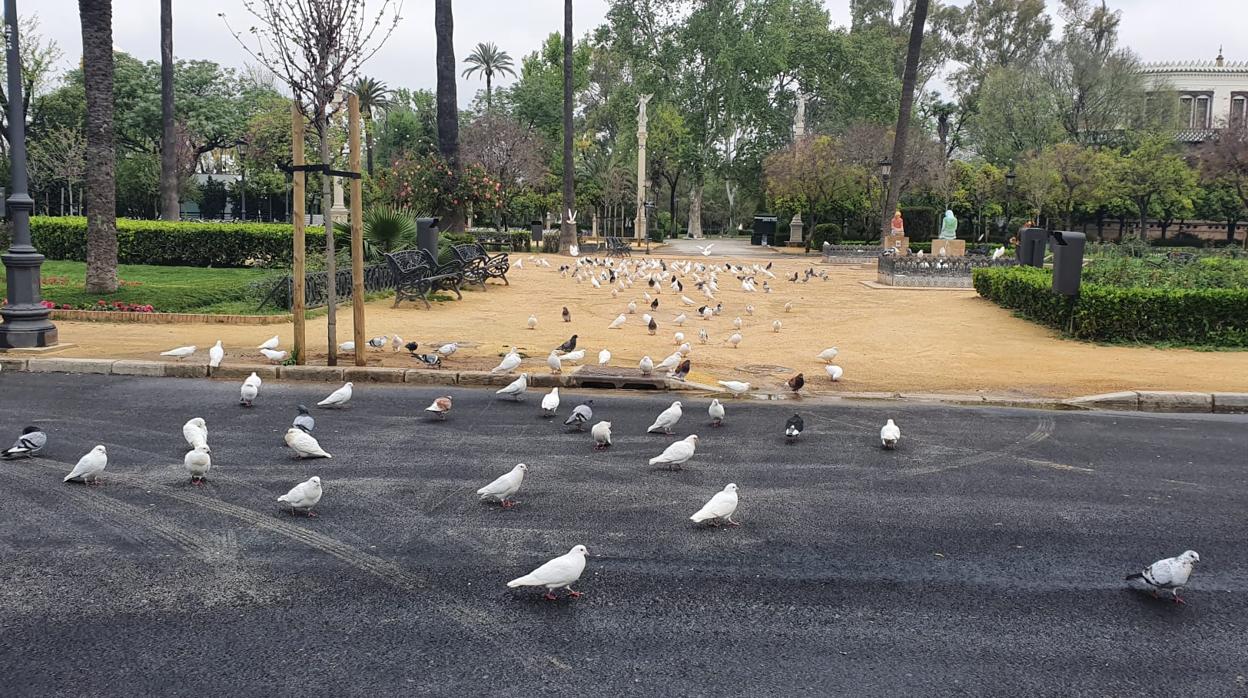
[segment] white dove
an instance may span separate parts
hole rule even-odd
[[[827,373],[832,381],[839,381],[843,374],[843,368],[838,365],[833,364],[829,364],[824,367]]]
[[[671,370],[677,367],[684,356],[678,351],[664,358],[660,363],[654,366],[654,369],[660,371]]]
[[[527,321],[527,325],[528,329],[532,330],[536,328],[538,323],[538,320],[535,315],[530,315]]]
[[[695,452],[698,439],[698,435],[691,435],[683,439],[672,443],[658,456],[652,458],[648,461],[650,465],[665,465],[670,469],[677,469],[692,458]]]
[[[674,318],[673,322],[678,326],[682,326],[687,321],[687,317],[685,313],[682,313]]]
[[[709,257],[714,243],[712,243],[705,246],[695,246],[700,252],[703,256]]]
[[[491,373],[508,373],[520,366],[522,359],[520,355],[512,348],[503,358],[498,366],[491,370]]]
[[[456,342],[451,342],[442,345],[435,350],[438,354],[444,357],[449,357],[455,353],[458,350],[459,346]]]
[[[695,301],[681,294],[680,299],[683,304],[688,306],[692,306],[697,305]]]
[[[284,438],[285,442],[295,453],[298,458],[332,458],[332,456],[321,447],[315,437],[299,428],[291,427],[287,432]]]
[[[324,399],[317,403],[317,406],[324,407],[341,407],[347,404],[352,397],[353,391],[353,382],[346,382],[343,386],[333,392]]]
[[[224,351],[221,339],[217,340],[213,347],[210,348],[209,353],[209,367],[214,368],[219,367],[224,357]]]
[[[829,363],[839,354],[839,350],[835,347],[829,347],[820,352],[816,357],[819,360]]]
[[[168,356],[180,359],[178,360],[191,356],[197,350],[197,346],[193,345],[176,348],[160,353],[161,356]]]
[[[348,341],[338,344],[338,350],[343,353],[351,353],[355,352],[356,346],[354,341]]]
[[[554,416],[560,403],[559,391],[557,387],[553,387],[550,393],[543,396],[541,403],[541,407],[543,411],[543,416],[548,418]]]
[[[742,320],[740,316],[734,317],[733,323],[734,329],[741,329],[742,325]]]
[[[527,464],[519,463],[511,470],[476,491],[482,501],[497,501],[505,508],[510,508],[515,504],[509,499],[520,488],[527,470]]]
[[[403,349],[405,343],[399,335],[394,334],[391,339],[392,352],[396,353]]]
[[[1175,603],[1185,603],[1178,593],[1187,584],[1194,569],[1194,565],[1200,561],[1199,554],[1191,549],[1176,557],[1163,559],[1153,563],[1140,572],[1127,575],[1125,579],[1139,584],[1157,596],[1158,590],[1169,590]]]
[[[1005,247],[999,247],[994,250],[990,258],[994,261],[999,259],[1004,256],[1005,252]]]
[[[211,467],[211,461],[210,450],[208,445],[200,446],[189,452],[184,456],[184,466],[190,475],[192,483],[199,484],[206,476]]]
[[[699,334],[698,335],[700,343],[705,344],[709,341],[709,334],[704,328],[699,330]]]
[[[257,349],[266,350],[264,349],[271,350],[276,349],[280,343],[280,336],[275,335],[257,347]]]
[[[643,356],[638,365],[640,373],[644,376],[650,376],[654,368],[654,364],[652,360],[649,356]]]
[[[685,336],[683,332],[676,332],[673,336],[674,343],[678,345],[683,344],[685,339]]]
[[[252,382],[250,378],[245,380],[240,388],[240,404],[246,407],[251,407],[259,393],[259,382]],[[257,375],[253,373],[252,376]]]
[[[90,484],[98,481],[99,476],[107,466],[107,454],[105,446],[99,444],[89,452],[81,457],[69,474],[64,478],[62,482],[79,481]]]
[[[725,409],[718,399],[713,399],[708,409],[708,413],[712,421],[710,425],[713,427],[718,427],[722,425],[725,415]]]
[[[299,510],[305,510],[308,517],[313,517],[317,515],[311,510],[321,499],[323,493],[320,476],[314,476],[308,480],[297,485],[286,494],[278,497],[277,501],[290,505],[292,514]]]
[[[630,301],[627,307],[628,314],[635,314],[637,309],[637,305],[635,301]]]
[[[742,340],[742,336],[739,332],[735,332],[730,336],[728,340],[734,349],[739,345]]]
[[[738,505],[737,484],[730,483],[721,491],[716,493],[701,509],[691,516],[690,520],[697,522],[711,521],[713,525],[718,525],[717,520],[723,520],[734,526],[739,526],[738,522],[733,521],[731,517],[736,510]]]
[[[605,450],[611,446],[611,422],[605,421],[600,421],[592,427],[591,433],[595,441],[595,450]]]
[[[751,316],[753,315],[755,307],[754,309],[754,305],[750,304],[745,307],[746,314]]]
[[[182,430],[184,437],[188,444],[192,449],[202,445],[207,445],[208,434],[205,421],[201,418],[196,417],[185,423]]]
[[[512,580],[507,583],[508,588],[515,588],[523,586],[545,586],[548,591],[544,596],[547,600],[556,600],[554,589],[566,588],[572,598],[578,598],[583,594],[572,589],[570,585],[579,579],[585,568],[587,549],[584,545],[576,545],[568,553],[547,562],[526,575]]]
[[[891,450],[895,448],[900,438],[901,433],[899,428],[892,419],[888,419],[886,424],[880,429],[880,437],[883,448]]]
[[[561,361],[565,362],[578,363],[582,361],[585,357],[586,353],[586,349],[580,349],[563,354],[560,357]]]
[[[557,350],[552,350],[548,357],[548,365],[552,373],[562,373],[562,363],[560,355],[557,352]]]
[[[672,434],[671,428],[679,421],[682,415],[681,401],[674,401],[671,405],[660,413],[652,425],[647,429],[647,433],[652,433],[660,430],[666,434]]]
[[[626,322],[626,314],[620,314],[609,325],[608,329],[617,329],[623,326]]]
[[[773,321],[772,326],[773,332],[779,333],[783,325],[779,319]]]
[[[749,391],[751,386],[748,382],[734,381],[718,381],[718,384],[726,388],[733,396],[735,398]]]
[[[791,301],[785,303],[784,308],[785,312],[792,312],[792,310],[794,306],[792,302]]]
[[[511,396],[514,400],[519,401],[523,399],[523,395],[527,390],[528,373],[521,373],[519,377],[509,384],[496,392],[499,395]]]
[[[261,349],[260,352],[267,358],[275,363],[280,363],[288,358],[290,352],[268,349]]]
[[[599,352],[598,357],[598,365],[605,365],[609,363],[612,357],[610,351],[605,348]]]

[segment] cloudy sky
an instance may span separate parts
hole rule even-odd
[[[1111,7],[1123,10],[1122,39],[1146,61],[1212,59],[1221,43],[1229,60],[1248,60],[1248,33],[1243,32],[1246,0],[1110,0]],[[518,67],[521,56],[535,49],[550,32],[562,29],[562,3],[557,0],[456,0],[455,53],[460,61],[480,41],[492,41],[512,55]],[[365,72],[393,86],[433,89],[434,40],[432,0],[404,0],[403,22],[386,46],[366,65]],[[249,18],[241,0],[174,0],[174,53],[180,58],[210,59],[227,65],[240,66],[248,59],[216,14],[224,11],[236,28],[246,28]],[[142,59],[159,59],[159,3],[155,0],[114,0],[114,36],[117,47]],[[18,0],[19,12],[38,12],[44,33],[58,42],[66,56],[65,64],[75,63],[82,50],[76,0]],[[578,35],[601,23],[606,12],[607,0],[576,0],[575,17]],[[846,24],[849,19],[849,0],[824,0],[837,24]],[[459,101],[466,106],[483,82],[460,78]],[[1050,0],[1054,12],[1058,2]]]

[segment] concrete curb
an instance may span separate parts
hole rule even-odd
[[[484,371],[459,371],[381,367],[276,366],[269,364],[231,364],[212,369],[203,364],[134,360],[64,358],[22,358],[0,355],[0,370],[7,371],[157,377],[243,379],[254,372],[266,380],[280,379],[297,381],[378,383],[478,387],[500,387],[513,381],[519,374],[494,374]],[[1123,391],[1068,399],[1019,397],[1010,395],[847,392],[830,395],[826,399],[1072,410],[1097,410],[1184,413],[1248,414],[1248,393],[1160,391]],[[530,386],[535,388],[580,387],[582,380],[574,372],[565,374],[530,374]],[[656,390],[692,391],[723,394],[721,387],[654,377],[646,384]],[[757,397],[771,400],[787,398],[787,394],[753,393]]]

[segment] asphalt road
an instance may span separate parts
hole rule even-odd
[[[595,454],[590,437],[540,419],[536,393],[521,405],[495,400],[492,393],[454,389],[456,409],[444,424],[425,420],[422,410],[440,390],[361,385],[348,410],[317,412],[317,435],[334,459],[296,462],[281,443],[298,401],[310,404],[330,390],[322,384],[266,384],[253,411],[238,408],[236,384],[208,381],[5,373],[0,376],[0,435],[7,440],[29,421],[46,427],[52,440],[45,459],[0,465],[0,693],[6,696],[203,695],[707,695],[948,695],[1245,696],[1248,608],[1244,505],[1248,489],[1248,420],[1240,417],[1123,415],[913,406],[730,402],[724,428],[707,428],[706,401],[685,395],[593,395],[595,415],[614,423],[615,448]],[[544,601],[536,589],[507,590],[504,583],[580,542],[592,552],[577,600]],[[1122,575],[1191,547],[1203,558],[1182,607],[1125,590]],[[676,436],[699,433],[702,447],[683,472],[654,471],[645,462],[674,438],[641,433],[659,409],[678,396],[688,401]],[[184,420],[206,417],[215,464],[208,485],[193,488],[181,468]],[[687,517],[728,481],[740,485],[740,528],[697,529]],[[514,510],[479,504],[472,491],[522,460],[532,468]],[[325,480],[319,518],[291,517],[274,498],[314,473]],[[107,445],[111,459],[102,487],[61,484],[72,463],[97,442]],[[897,419],[904,436],[897,452],[878,449],[877,430],[887,416]],[[795,407],[805,415],[808,433],[795,445],[784,445],[782,423]],[[569,393],[559,413],[584,397]]]

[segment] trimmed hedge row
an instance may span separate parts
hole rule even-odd
[[[118,262],[124,264],[206,267],[240,267],[286,265],[291,264],[293,226],[289,224],[188,222],[151,221],[119,218],[117,222]],[[49,259],[86,261],[86,217],[36,217],[31,218],[32,239],[37,249]],[[325,239],[322,227],[307,226],[306,245],[308,254],[323,252]],[[340,232],[336,235],[337,249],[349,245],[350,234]]]
[[[1067,298],[1051,293],[1052,270],[1029,267],[979,268],[973,271],[973,286],[981,296],[1032,320],[1061,330],[1076,338],[1096,341],[1158,343],[1229,347],[1248,347],[1248,289],[1185,289],[1105,286],[1096,284],[1082,284],[1080,295],[1072,306]]]

